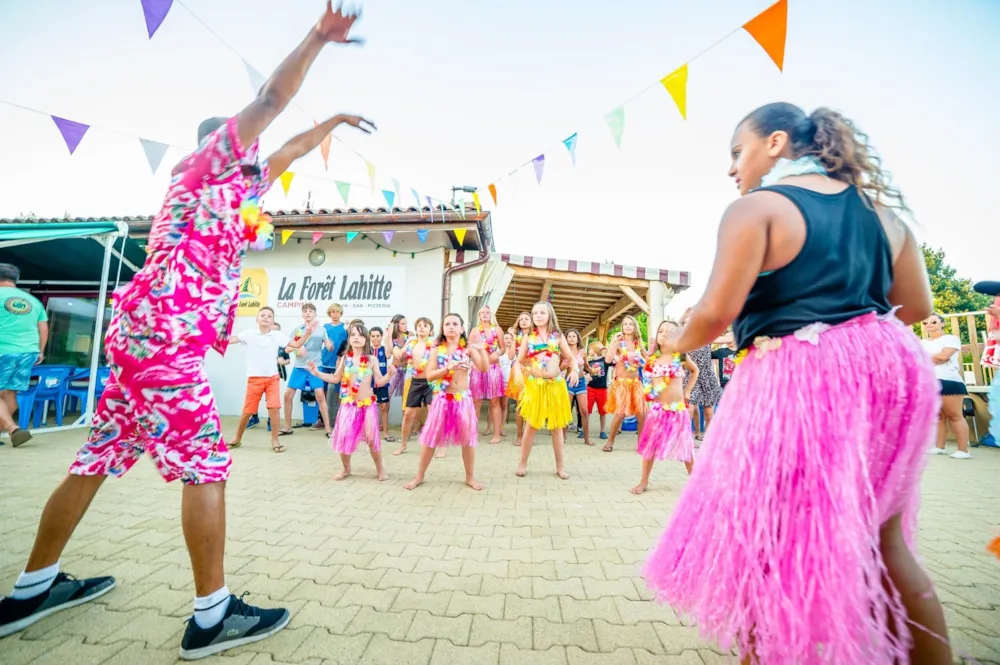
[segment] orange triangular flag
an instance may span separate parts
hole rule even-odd
[[[286,171],[279,176],[279,177],[284,193],[286,196],[288,195],[291,183],[294,177],[294,173],[292,172]]]
[[[331,135],[327,134],[320,143],[320,148],[321,154],[324,164],[324,169],[328,171],[328,162],[331,146]],[[314,120],[314,124],[317,128],[320,124]]]
[[[787,0],[780,0],[743,25],[743,27],[758,43],[765,51],[782,72],[786,44],[787,18],[788,4]]]
[[[686,87],[688,76],[688,65],[686,64],[661,79],[661,83],[665,88],[672,98],[677,106],[682,118],[686,119]]]
[[[468,229],[463,228],[459,228],[454,231],[458,244],[460,247],[464,244],[464,240]]]
[[[497,190],[495,184],[489,184],[488,188],[494,201],[494,205],[497,205]]]

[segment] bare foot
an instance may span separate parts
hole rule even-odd
[[[637,495],[641,494],[646,491],[648,485],[644,484],[640,484],[630,490],[632,494]]]
[[[466,480],[466,484],[473,489],[477,491],[481,490],[485,487],[479,483],[473,478]]]
[[[420,486],[424,481],[424,479],[420,477],[417,477],[409,483],[404,486],[404,489],[408,490],[412,490]]]
[[[351,475],[351,471],[349,468],[345,468],[339,473],[334,476],[334,480],[337,481],[343,480]]]
[[[383,469],[379,470],[377,470],[377,476],[379,481],[385,481],[389,479],[389,476],[387,472]]]
[[[515,475],[519,477],[524,477],[526,474],[526,465],[522,464],[520,464],[517,468],[515,472]]]
[[[438,459],[445,458],[446,456],[446,452],[444,448],[439,448],[437,452],[434,456],[434,458]]]
[[[393,452],[393,456],[398,456],[405,452],[407,447],[403,446]]]
[[[519,446],[521,445],[521,441],[520,438],[519,438],[512,442],[513,447],[514,446]]]
[[[491,439],[490,438],[489,444],[493,445],[498,444],[502,441],[500,437],[495,437]]]
[[[584,442],[585,445],[590,446],[595,446],[596,444],[592,442],[588,439],[585,439]]]
[[[557,477],[561,479],[565,480],[569,478],[569,474],[563,470],[557,470],[556,473]]]

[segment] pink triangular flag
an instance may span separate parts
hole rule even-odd
[[[57,116],[50,115],[59,130],[64,140],[71,155],[74,153],[90,126],[88,125],[65,119]]]
[[[322,238],[324,234],[321,232],[314,232],[312,235],[312,244],[316,244]]]

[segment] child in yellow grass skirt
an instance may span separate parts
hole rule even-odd
[[[567,384],[574,385],[580,380],[576,359],[559,329],[555,313],[550,303],[541,301],[532,308],[531,319],[536,328],[522,339],[518,354],[518,364],[524,365],[524,385],[518,405],[518,412],[524,420],[525,425],[521,448],[521,459],[516,472],[516,476],[524,476],[536,430],[548,428],[552,437],[557,476],[564,480],[569,477],[564,468],[565,429],[572,421],[572,417]],[[569,366],[569,374],[564,378],[561,374],[561,363],[564,358]]]

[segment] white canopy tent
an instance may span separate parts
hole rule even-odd
[[[91,422],[95,407],[95,395],[97,383],[97,373],[103,339],[103,330],[109,286],[109,275],[113,256],[117,256],[116,285],[120,278],[128,231],[127,224],[119,221],[88,221],[83,222],[8,223],[0,225],[0,250],[6,250],[4,254],[13,254],[16,262],[17,247],[30,244],[69,239],[91,239],[103,246],[103,261],[101,266],[99,292],[95,314],[95,330],[92,340],[90,367],[90,376],[85,411],[73,424],[32,430],[32,433],[52,432],[87,427]],[[122,245],[118,251],[113,247],[120,237]],[[73,261],[73,256],[57,257],[63,261]]]

